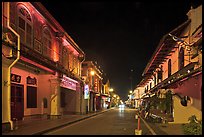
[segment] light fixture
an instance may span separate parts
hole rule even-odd
[[[92,76],[96,74],[94,73],[96,72],[92,71],[90,73]]]
[[[110,88],[109,91],[112,92],[113,92],[113,88]]]

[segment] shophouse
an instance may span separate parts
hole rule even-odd
[[[153,113],[158,113],[158,108],[162,114],[166,114],[167,118],[169,122],[178,123],[188,123],[188,118],[195,114],[198,120],[202,120],[202,100],[201,96],[202,90],[202,5],[194,9],[192,7],[187,14],[188,18],[185,22],[173,30],[162,37],[159,44],[148,63],[142,75],[143,77],[142,81],[138,85],[138,87],[143,87],[145,94],[141,98],[152,101],[152,109],[154,109]]]
[[[107,79],[103,78],[102,88],[101,99],[101,105],[103,106],[100,106],[104,109],[110,108],[110,98],[111,100],[110,95],[110,83],[109,79]]]
[[[89,90],[89,97],[87,99],[87,103],[86,107],[88,112],[91,112],[101,110],[101,106],[102,106],[101,102],[102,84],[102,71],[100,67],[97,63],[98,62],[88,61],[84,61],[82,64],[82,76],[85,82],[85,83]]]
[[[13,130],[13,121],[24,120],[26,117],[39,115],[42,116],[46,116],[49,118],[54,118],[61,115],[72,113],[80,113],[81,109],[81,102],[83,82],[81,78],[81,64],[84,59],[84,52],[79,47],[40,2],[2,2],[2,121],[3,129],[9,129]]]
[[[145,94],[144,90],[145,92],[144,87],[136,87],[134,91],[132,92],[134,93],[133,98],[135,106],[133,107],[138,108],[139,108],[142,102],[142,98],[141,100],[142,96]]]

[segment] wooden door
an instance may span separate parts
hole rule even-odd
[[[13,84],[11,86],[11,120],[22,120],[24,115],[24,90],[23,85]]]

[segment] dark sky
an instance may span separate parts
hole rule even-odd
[[[154,2],[148,1],[149,2],[135,1],[126,2],[118,1],[110,1],[105,2],[99,1],[62,2],[52,1],[42,1],[42,3],[53,16],[86,54],[86,60],[97,61],[98,65],[102,68],[107,77],[110,81],[111,87],[114,87],[116,93],[125,101],[128,97],[128,93],[131,88],[131,82],[130,77],[133,77],[132,81],[133,89],[141,81],[143,72],[147,64],[159,42],[162,36],[166,34],[187,20],[186,14],[190,8],[190,6],[196,7],[201,4],[201,0],[180,0],[176,1],[158,1]],[[133,71],[131,74],[131,68]]]

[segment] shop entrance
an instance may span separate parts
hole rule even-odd
[[[15,84],[11,84],[11,120],[22,120],[24,115],[24,89],[23,85]]]

